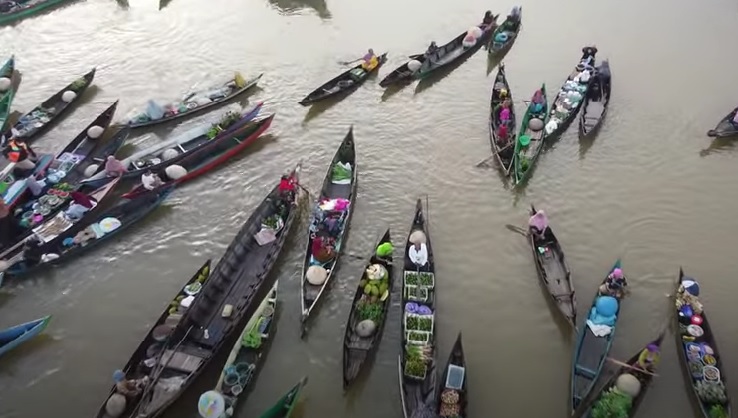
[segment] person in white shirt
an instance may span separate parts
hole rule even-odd
[[[408,255],[411,261],[419,267],[425,266],[428,262],[428,252],[426,244],[418,242],[414,244],[409,248]]]
[[[147,171],[142,175],[141,180],[143,187],[147,190],[153,190],[162,185],[163,181],[155,174],[151,171]]]

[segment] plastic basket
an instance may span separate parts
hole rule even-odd
[[[413,331],[425,332],[432,333],[434,329],[434,314],[428,315],[421,315],[410,313],[405,312],[403,316],[403,326],[406,332]],[[408,328],[407,322],[408,318],[422,318],[431,320],[431,330],[425,330],[418,328]]]

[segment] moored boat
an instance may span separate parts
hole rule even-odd
[[[46,316],[36,320],[10,327],[0,331],[0,356],[8,352],[41,333],[47,326],[52,316]]]
[[[496,156],[502,170],[507,177],[513,166],[513,157],[515,152],[516,126],[516,119],[512,94],[509,84],[506,77],[504,63],[500,63],[498,71],[492,91],[490,103],[490,113],[489,126],[491,147]],[[509,109],[505,112],[508,117],[503,121],[501,117],[504,108]]]
[[[15,64],[14,56],[11,56],[0,69],[0,131],[4,131],[6,122],[11,110],[11,105],[16,93],[13,83]]]
[[[510,49],[514,43],[522,27],[522,6],[514,6],[511,12],[502,23],[495,30],[491,37],[490,44],[488,48],[488,53],[490,57],[499,57]]]
[[[391,236],[388,228],[373,249],[365,270],[362,275],[354,297],[345,328],[343,343],[343,384],[344,390],[358,377],[363,367],[369,359],[377,350],[388,315],[390,304],[390,297],[394,275]]]
[[[579,132],[580,138],[582,138],[595,133],[601,125],[607,112],[610,100],[611,88],[611,73],[608,60],[605,60],[597,66],[583,103],[579,119]]]
[[[467,387],[466,364],[461,333],[459,333],[450,353],[444,372],[440,381],[441,385],[437,402],[437,412],[440,417],[467,418],[468,389]]]
[[[354,91],[366,81],[371,74],[377,72],[386,61],[387,52],[377,57],[377,61],[374,65],[366,68],[367,64],[363,62],[355,66],[320,86],[305,97],[299,103],[304,106],[332,97],[342,94],[347,94]]]
[[[570,409],[572,414],[584,399],[589,395],[600,375],[613,342],[623,294],[607,295],[602,294],[603,286],[607,286],[615,278],[620,277],[625,284],[625,278],[622,274],[621,261],[618,259],[608,273],[602,285],[596,294],[584,325],[579,326],[576,345],[573,354],[571,377]]]
[[[161,106],[152,100],[148,103],[146,111],[139,113],[125,123],[132,128],[144,127],[164,123],[191,116],[229,101],[257,85],[263,74],[247,80],[237,71],[234,78],[224,84],[202,91],[188,93],[180,101]]]
[[[435,265],[428,224],[424,211],[422,201],[418,198],[412,225],[405,245],[402,289],[401,352],[398,358],[398,374],[403,415],[406,418],[410,418],[418,411],[436,410],[436,392],[435,327],[435,305],[436,301],[435,282]]]
[[[729,113],[717,124],[715,128],[707,132],[708,137],[718,138],[722,138],[736,136],[738,135],[738,118],[736,118],[736,114],[738,114],[738,107],[737,107]]]
[[[70,107],[73,104],[78,101],[82,94],[91,84],[94,78],[96,70],[93,68],[91,71],[74,81],[56,93],[26,114],[20,117],[18,121],[14,124],[12,128],[16,132],[15,136],[26,141],[29,144],[34,140],[47,128],[55,121],[59,120]],[[11,131],[5,131],[3,135],[3,145],[11,136]]]
[[[532,250],[537,272],[541,283],[546,289],[552,301],[572,328],[576,328],[576,314],[577,314],[575,293],[571,277],[570,269],[567,262],[561,245],[550,226],[547,226],[542,237],[529,229],[528,240]],[[531,205],[530,215],[535,217],[538,211]],[[539,216],[546,217],[545,213]]]
[[[256,141],[270,126],[275,115],[273,114],[259,120],[253,121],[241,128],[220,137],[195,151],[175,161],[169,160],[157,168],[149,170],[163,182],[158,188],[176,187],[209,172],[234,157]],[[128,192],[122,195],[126,198],[132,198],[148,191],[140,181]]]
[[[20,19],[34,15],[48,8],[49,8],[71,0],[29,0],[25,1],[11,1],[3,3],[6,7],[0,8],[0,24],[7,24]]]
[[[301,317],[303,336],[307,331],[307,322],[309,318],[327,287],[335,271],[345,241],[355,202],[357,178],[356,153],[352,126],[338,148],[331,162],[309,222],[307,247],[302,269],[301,302]]]
[[[545,137],[553,139],[563,133],[573,121],[581,107],[588,92],[589,86],[593,78],[592,75],[594,69],[595,57],[594,53],[587,59],[581,59],[573,71],[559,90],[549,110],[549,117],[545,127]]]
[[[727,381],[723,359],[718,349],[714,331],[711,327],[703,305],[699,300],[700,286],[694,278],[686,276],[680,267],[675,296],[675,306],[674,311],[676,330],[675,334],[679,360],[691,393],[690,397],[701,418],[728,418],[733,416],[731,400],[726,387]]]
[[[529,177],[543,148],[545,136],[544,131],[545,124],[548,119],[548,107],[545,82],[538,91],[534,94],[522,120],[520,129],[515,144],[515,149],[513,157],[513,163],[514,181],[516,185],[520,184]]]
[[[381,87],[385,88],[392,85],[413,80],[413,75],[417,70],[424,61],[426,58],[424,54],[417,54],[409,56],[410,60],[395,69],[382,79],[379,83]],[[412,64],[410,64],[414,61],[418,62]]]
[[[308,383],[308,377],[303,377],[300,382],[291,389],[268,410],[262,414],[261,414],[259,418],[290,418],[292,415],[296,405],[300,399],[301,392]]]

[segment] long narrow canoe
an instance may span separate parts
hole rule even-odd
[[[597,328],[597,324],[592,324],[591,320],[593,312],[596,311],[597,302],[601,296],[598,289],[588,314],[587,322],[578,328],[577,342],[573,355],[571,374],[571,388],[570,409],[573,414],[581,402],[589,395],[601,373],[605,362],[612,345],[615,333],[617,321],[619,317],[621,300],[618,300],[617,308],[614,314],[614,322],[610,325],[606,335],[602,335],[598,329],[598,336],[593,331],[593,326]],[[621,261],[618,259],[609,271],[602,283],[604,284],[608,276],[617,268],[621,268]]]
[[[488,55],[493,58],[499,57],[506,53],[513,45],[522,27],[522,6],[515,6],[519,12],[517,19],[511,15],[507,16],[504,22],[497,27],[492,35],[488,51]]]
[[[575,68],[558,92],[549,110],[549,118],[547,123],[551,125],[550,132],[548,126],[545,135],[548,138],[555,138],[565,131],[577,115],[587,94],[590,83],[595,78],[591,75],[593,68],[588,68],[579,63]],[[581,74],[586,70],[590,77],[580,80]],[[571,98],[570,95],[578,95],[578,99]],[[594,66],[594,55],[590,64]]]
[[[522,120],[521,125],[515,145],[515,150],[513,158],[514,177],[514,181],[516,185],[520,184],[529,177],[535,165],[543,147],[545,137],[544,132],[544,128],[548,118],[548,107],[545,82],[540,88],[543,98],[542,108],[534,109],[538,105],[531,101]]]
[[[93,68],[90,72],[77,79],[56,93],[26,114],[20,117],[13,127],[17,133],[17,137],[24,139],[28,144],[34,140],[47,128],[54,122],[59,120],[72,104],[78,101],[82,94],[91,84],[94,78],[96,70]],[[12,132],[6,131],[3,135],[3,142],[10,138]]]
[[[639,362],[642,353],[650,348],[656,347],[660,352],[660,347],[666,332],[666,328],[664,328],[655,340],[649,343],[631,357],[625,364],[619,367],[608,381],[604,384],[599,392],[588,405],[581,404],[588,409],[578,418],[591,418],[593,410],[603,409],[604,411],[608,404],[605,398],[613,395],[609,393],[616,388],[616,384],[619,377],[624,374],[628,374],[636,378],[640,384],[640,389],[636,396],[631,398],[631,403],[629,408],[627,417],[632,418],[636,416],[639,407],[645,398],[648,391],[652,383],[656,369],[644,370]]]
[[[533,233],[528,233],[528,239],[531,246],[538,276],[542,285],[546,288],[551,300],[557,307],[572,328],[576,328],[576,301],[574,288],[571,278],[571,273],[561,245],[550,226],[546,229],[544,239],[537,238]],[[534,215],[536,211],[535,207],[531,205],[530,216]]]
[[[398,374],[401,399],[404,417],[409,418],[421,410],[435,410],[437,387],[435,348],[436,333],[435,324],[435,265],[428,224],[424,212],[422,201],[418,198],[412,224],[405,247],[402,290],[401,352],[398,358]],[[421,243],[421,253],[424,245],[427,252],[427,262],[422,266],[417,265],[409,258],[409,252],[414,242]]]
[[[213,87],[208,90],[189,93],[180,101],[172,104],[162,109],[163,115],[157,118],[152,118],[148,111],[142,112],[126,122],[131,128],[136,128],[150,126],[184,118],[194,115],[203,111],[225,103],[233,99],[242,94],[256,85],[263,75],[262,74],[245,81],[238,71],[233,79],[222,85]],[[153,105],[150,101],[149,106]]]
[[[585,138],[596,133],[601,125],[606,115],[609,106],[611,90],[611,73],[608,60],[604,60],[601,64],[597,66],[596,73],[589,87],[580,113],[579,122],[579,134],[580,138]]]
[[[381,87],[385,88],[391,85],[407,82],[413,80],[413,75],[417,70],[414,71],[409,68],[408,64],[412,61],[417,61],[420,65],[424,62],[426,58],[424,54],[422,53],[409,56],[410,61],[406,62],[399,67],[395,69],[382,79],[379,83]]]
[[[515,149],[516,127],[516,120],[513,97],[509,84],[506,77],[504,63],[500,63],[498,71],[492,91],[490,103],[490,113],[489,126],[491,147],[496,156],[502,170],[507,177],[513,167],[513,158]],[[501,107],[505,100],[508,100],[510,104],[510,118],[507,124],[507,133],[501,138],[499,129],[502,124],[500,117]],[[500,96],[502,90],[506,91],[505,97]]]
[[[269,410],[260,415],[260,418],[290,418],[300,398],[301,393],[308,382],[308,377],[303,377],[300,382],[296,385],[273,405]]]
[[[130,359],[130,378],[139,379],[147,377],[150,382],[140,396],[130,402],[119,418],[155,418],[163,414],[192,384],[209,365],[226,342],[230,342],[242,328],[238,325],[244,320],[251,317],[261,303],[263,295],[271,289],[268,277],[282,249],[297,216],[297,192],[282,192],[276,185],[244,223],[211,273],[210,277],[197,298],[192,302],[181,320],[174,326],[162,330],[161,343],[148,355],[139,355]],[[299,185],[299,165],[288,176]],[[105,404],[96,417],[105,418]]]
[[[159,188],[175,187],[181,185],[215,169],[236,156],[252,144],[270,127],[275,115],[273,114],[262,119],[249,123],[242,128],[211,142],[192,153],[175,161],[168,161],[156,169],[150,170],[164,182]],[[146,192],[146,188],[141,183],[137,183],[131,190],[122,196],[126,198],[132,198]],[[175,162],[177,166],[184,169],[184,175],[180,176],[170,171],[170,167],[174,168]]]
[[[345,389],[358,377],[363,367],[369,359],[377,350],[388,315],[390,304],[390,296],[393,286],[394,271],[392,254],[381,256],[377,253],[382,245],[391,244],[390,230],[388,228],[373,249],[365,270],[359,282],[345,328],[343,343],[343,384]],[[384,271],[386,275],[378,278],[375,271]],[[367,331],[365,326],[374,327],[371,332]]]
[[[11,110],[11,105],[15,96],[16,91],[13,82],[15,67],[15,63],[14,56],[11,56],[0,69],[0,80],[5,84],[7,84],[7,89],[5,85],[0,88],[6,88],[0,91],[0,131],[5,130],[5,125]]]
[[[738,135],[738,123],[733,123],[733,120],[738,112],[738,107],[736,107],[722,119],[715,127],[715,128],[707,132],[707,137],[719,138],[730,137]]]
[[[387,53],[378,56],[377,65],[368,71],[364,69],[363,63],[355,66],[320,86],[309,94],[299,102],[301,105],[306,106],[335,96],[348,94],[354,91],[366,81],[371,74],[377,72],[382,65],[386,62]]]
[[[465,418],[468,416],[467,412],[468,394],[465,357],[462,342],[462,335],[459,333],[453,347],[446,365],[440,382],[441,386],[437,402],[437,410],[440,417],[454,417]]]
[[[727,387],[727,378],[723,360],[718,348],[715,334],[711,327],[706,313],[699,299],[699,286],[694,278],[685,276],[681,267],[677,282],[676,299],[676,305],[674,310],[677,352],[687,383],[691,388],[690,393],[693,404],[701,417],[705,418],[724,417],[733,417],[732,404]],[[718,369],[719,381],[711,384],[704,381],[705,366],[711,366]],[[685,310],[691,311],[692,317],[685,314]],[[700,324],[697,329],[692,324]],[[694,317],[701,317],[701,322]],[[705,394],[713,395],[706,398]]]
[[[341,251],[345,243],[353,209],[354,201],[356,196],[357,176],[356,153],[352,126],[340,145],[333,158],[324,180],[318,200],[315,204],[309,225],[307,247],[302,269],[301,302],[301,308],[302,336],[307,332],[307,322],[331,280],[337,266]],[[327,254],[325,261],[317,261],[312,253],[315,239],[321,239],[327,242],[331,242],[334,249],[331,254]],[[349,169],[351,174],[345,175]]]
[[[0,356],[8,352],[31,339],[43,331],[47,326],[52,316],[47,316],[42,318],[22,324],[11,327],[0,331]]]
[[[8,2],[8,7],[6,8],[0,9],[0,24],[7,24],[36,14],[48,8],[53,7],[71,0],[29,0],[25,1],[18,1]]]

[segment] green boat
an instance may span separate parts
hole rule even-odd
[[[267,411],[260,415],[260,418],[289,418],[292,414],[297,403],[302,390],[306,385],[308,381],[308,377],[306,376],[286,394],[273,406]]]
[[[37,14],[43,10],[71,0],[15,0],[17,1],[4,2],[4,7],[0,8],[0,24],[5,24]]]
[[[4,91],[0,91],[0,133],[4,128],[10,113],[12,101],[13,101],[15,93],[15,86],[13,86],[13,78],[15,67],[14,56],[11,56],[0,69],[0,78],[7,87]]]
[[[544,144],[544,128],[548,118],[548,108],[545,82],[539,90],[535,93],[529,104],[522,121],[515,146],[514,161],[514,184],[519,184],[528,178],[535,164]],[[542,103],[534,103],[534,100],[539,93],[542,97]],[[533,124],[530,123],[535,120]]]

